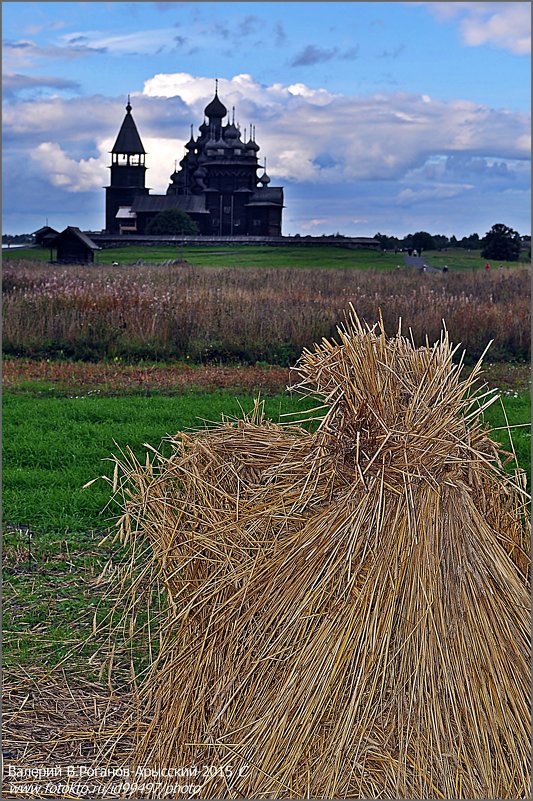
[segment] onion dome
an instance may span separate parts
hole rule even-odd
[[[191,135],[189,141],[185,144],[185,148],[189,151],[193,150],[197,147],[193,134],[193,127],[191,124]]]
[[[256,152],[260,150],[260,148],[255,141],[255,126],[253,126],[253,136],[252,133],[252,125],[250,127],[249,141],[245,144],[246,149],[252,151]]]
[[[235,107],[232,107],[232,121],[225,127],[224,131],[224,135],[226,140],[236,140],[240,139],[240,132],[239,128],[235,125]]]
[[[210,129],[210,127],[206,120],[205,121],[205,117],[203,123],[199,126],[199,130],[202,136],[208,133]]]
[[[263,175],[259,178],[259,182],[264,186],[266,186],[270,183],[271,179],[265,171]]]
[[[227,140],[236,140],[240,138],[240,132],[234,123],[231,123],[226,126],[224,130],[224,135]]]
[[[222,138],[222,134],[221,133],[218,139],[217,139],[215,144],[217,148],[222,148],[226,149],[232,146]]]
[[[221,119],[226,116],[227,112],[227,108],[223,104],[218,97],[218,78],[216,84],[216,88],[215,95],[212,101],[206,106],[204,111],[205,115],[209,118]]]

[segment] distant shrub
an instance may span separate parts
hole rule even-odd
[[[146,226],[146,233],[153,235],[196,235],[199,231],[198,226],[186,213],[179,209],[167,209],[157,214]]]

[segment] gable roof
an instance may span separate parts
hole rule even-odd
[[[35,236],[40,235],[47,235],[52,234],[57,235],[59,232],[51,227],[47,225],[46,225],[33,232],[34,237]]]
[[[176,208],[188,213],[209,213],[205,207],[205,197],[201,195],[137,195],[134,199],[131,208],[133,212],[144,213],[160,212],[164,210]]]
[[[73,226],[68,226],[52,240],[50,244],[54,245],[68,234],[72,235],[85,245],[88,248],[92,250],[100,250],[101,248],[97,245],[85,234],[78,228]]]

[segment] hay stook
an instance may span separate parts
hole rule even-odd
[[[159,646],[139,686],[128,728],[137,736],[131,767],[215,766],[215,771],[197,776],[199,798],[529,798],[529,623],[527,499],[519,480],[504,474],[499,450],[482,420],[482,411],[495,397],[477,388],[482,362],[464,380],[445,331],[437,344],[418,348],[400,333],[389,339],[381,328],[363,325],[352,312],[338,331],[338,341],[325,341],[303,354],[297,366],[301,380],[294,390],[316,397],[320,403],[314,429],[298,423],[278,425],[264,419],[259,401],[250,415],[192,434],[173,437],[169,457],[153,449],[144,466],[130,453],[119,459],[120,535],[133,554],[121,585],[133,619],[158,595],[149,636]]]

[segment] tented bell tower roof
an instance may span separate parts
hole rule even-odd
[[[128,96],[128,103],[126,106],[126,114],[115,143],[111,152],[115,154],[146,154],[135,123],[131,113],[132,107]]]

